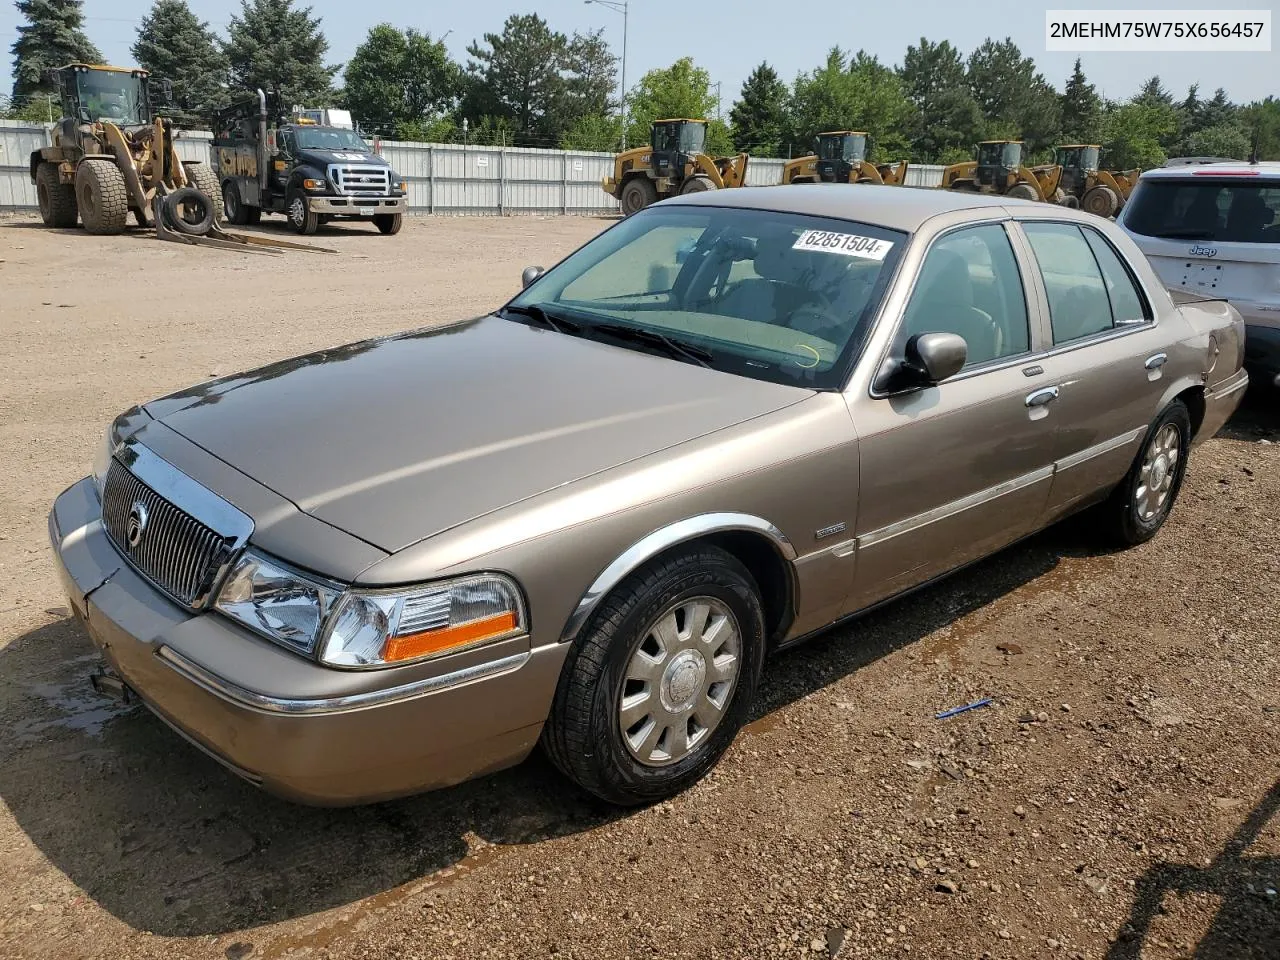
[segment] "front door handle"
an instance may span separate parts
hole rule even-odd
[[[1054,386],[1037,390],[1028,395],[1025,399],[1025,405],[1029,408],[1041,408],[1046,406],[1053,401],[1059,396],[1059,388]]]

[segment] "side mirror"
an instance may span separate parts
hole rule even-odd
[[[967,344],[963,338],[953,333],[925,333],[912,338],[907,342],[906,355],[908,364],[916,368],[928,384],[935,384],[953,376],[963,368],[967,359]]]
[[[530,266],[525,268],[522,274],[522,287],[527,288],[545,273],[545,268],[540,266]]]

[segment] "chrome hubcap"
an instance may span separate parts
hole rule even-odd
[[[1136,513],[1141,520],[1149,522],[1167,510],[1180,454],[1180,433],[1173,424],[1166,424],[1158,432],[1146,449],[1134,500]]]
[[[305,220],[305,209],[303,201],[298,197],[291,203],[291,218],[295,223],[300,224]]]
[[[708,596],[679,602],[659,616],[649,628],[627,665],[618,714],[623,741],[629,753],[645,766],[664,766],[680,761],[705,743],[720,723],[733,691],[741,660],[741,636],[736,620],[726,605]]]

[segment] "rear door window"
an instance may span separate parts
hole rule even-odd
[[[1124,214],[1124,224],[1132,233],[1163,239],[1244,243],[1280,243],[1280,182],[1248,176],[1225,178],[1196,177],[1184,179],[1153,177],[1141,181]]]
[[[1060,344],[1096,335],[1114,328],[1114,318],[1106,283],[1091,247],[1080,228],[1073,224],[1046,222],[1023,222],[1023,226],[1033,249],[1046,288],[1054,342]]]
[[[1114,325],[1120,326],[1146,322],[1152,318],[1150,309],[1134,278],[1119,256],[1107,241],[1094,230],[1082,228],[1083,233],[1096,259],[1102,274],[1110,302]]]

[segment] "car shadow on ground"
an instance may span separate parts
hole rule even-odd
[[[1240,441],[1280,443],[1280,390],[1256,384],[1249,389],[1243,402],[1231,419],[1219,432],[1217,436]]]
[[[567,783],[539,753],[514,769],[437,793],[359,808],[328,810],[297,806],[262,794],[186,744],[142,708],[120,708],[89,690],[87,676],[96,659],[79,623],[55,607],[51,621],[24,634],[0,652],[0,722],[12,735],[0,742],[0,795],[21,828],[45,857],[106,910],[137,929],[173,936],[223,934],[356,902],[462,863],[479,847],[521,845],[596,828],[628,813],[590,799]],[[1061,556],[1088,551],[1070,523],[1053,529],[922,592],[771,659],[753,716],[757,719],[864,667],[1051,570]]]
[[[1264,855],[1249,850],[1280,811],[1280,780],[1248,815],[1217,856],[1208,865],[1198,866],[1161,862],[1149,869],[1136,883],[1132,912],[1107,953],[1106,960],[1138,960],[1159,924],[1159,917],[1169,909],[1174,898],[1210,897],[1221,902],[1208,929],[1190,953],[1179,954],[1195,960],[1272,960],[1280,955],[1280,855]],[[1280,824],[1272,824],[1272,831],[1280,830]],[[1268,846],[1274,851],[1274,838]]]

